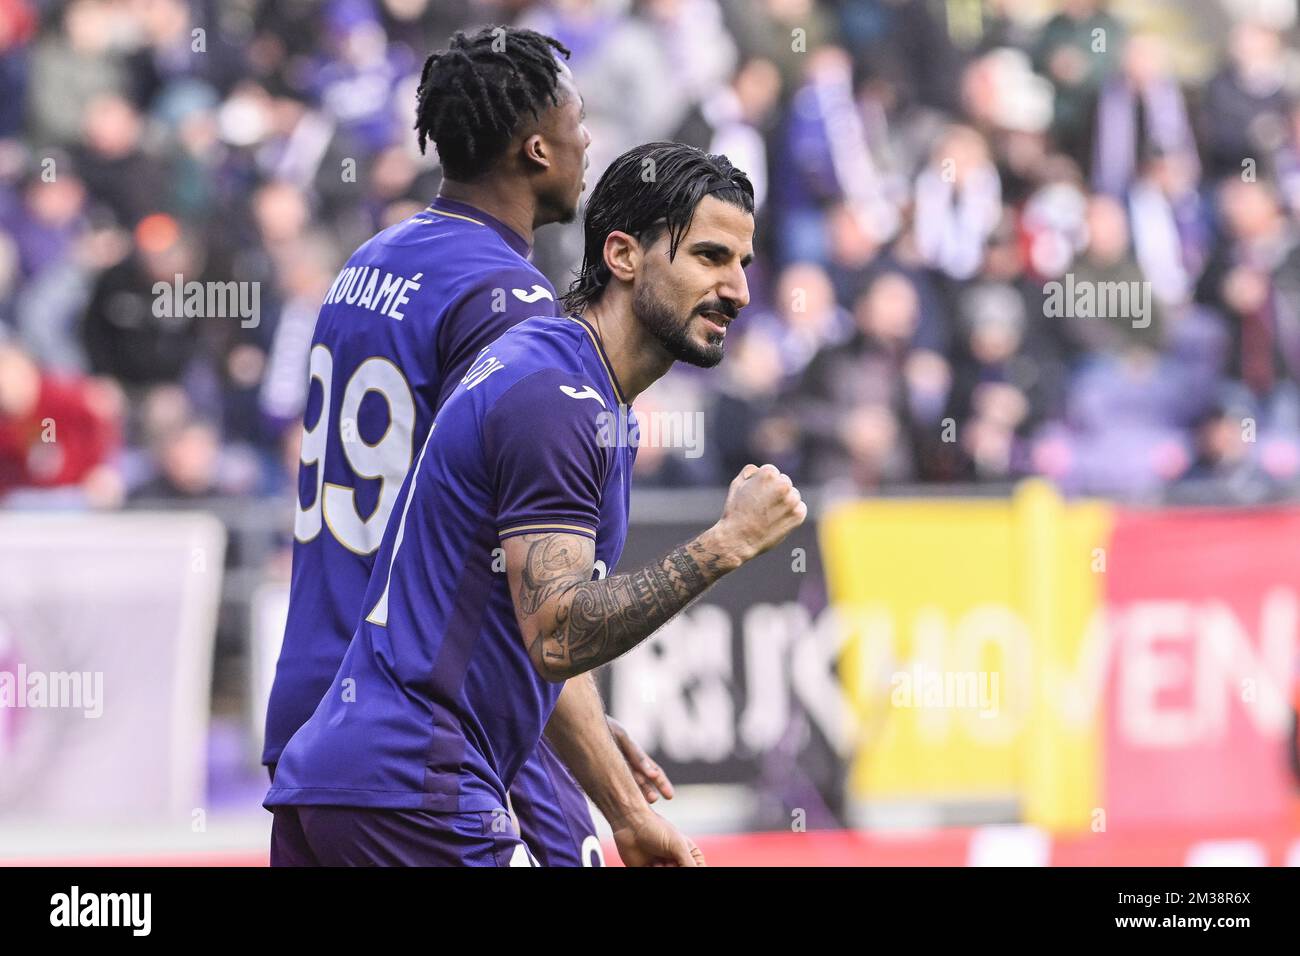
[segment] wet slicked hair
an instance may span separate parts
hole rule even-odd
[[[569,311],[582,311],[599,299],[612,277],[603,254],[605,239],[613,230],[628,233],[645,245],[652,244],[665,229],[669,237],[669,259],[674,258],[681,240],[688,231],[700,201],[707,195],[754,213],[754,190],[746,174],[732,165],[727,156],[707,153],[693,146],[669,142],[654,142],[633,148],[617,158],[602,175],[589,199],[584,220],[584,262],[562,300]]]
[[[447,50],[433,53],[425,62],[420,79],[415,127],[421,153],[432,140],[447,177],[469,181],[488,171],[505,150],[529,115],[538,120],[549,105],[559,105],[558,80],[560,69],[556,54],[568,58],[569,50],[557,40],[531,30],[509,27],[487,27],[470,36],[461,31],[454,35]]]

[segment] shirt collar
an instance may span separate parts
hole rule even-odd
[[[489,228],[498,234],[509,247],[522,257],[527,258],[531,252],[531,248],[527,240],[513,229],[489,214],[469,204],[438,196],[429,205],[429,210],[456,218],[464,219]]]
[[[601,338],[592,324],[576,313],[570,313],[568,317],[584,327],[597,352],[598,357],[603,366],[616,401],[621,405],[629,405],[603,345]]]

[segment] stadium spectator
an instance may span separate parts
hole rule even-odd
[[[756,211],[760,211],[766,199],[768,179],[766,133],[770,135],[773,116],[781,90],[779,73],[772,61],[755,57],[741,64],[727,82],[707,91],[693,106],[674,135],[676,141],[697,146],[709,152],[727,155],[737,166],[746,170],[754,186]]]
[[[871,489],[887,481],[898,482],[915,476],[908,431],[913,398],[923,398],[911,386],[934,384],[932,374],[922,383],[907,375],[911,346],[920,317],[917,291],[905,274],[890,271],[877,277],[854,305],[855,332],[846,342],[821,349],[802,374],[796,392],[807,472],[817,480],[848,479],[857,489]]]
[[[0,344],[0,498],[17,489],[49,489],[81,486],[86,502],[99,507],[121,503],[122,484],[109,463],[120,443],[121,397],[112,383],[73,377],[57,377],[42,371],[26,353],[12,345]]]
[[[1103,81],[1116,66],[1116,53],[1121,48],[1125,34],[1124,26],[1108,9],[1103,0],[1064,0],[1059,11],[1045,25],[1034,46],[1032,53],[1036,69],[1053,83],[1055,90],[1053,133],[1061,148],[1073,156],[1085,156],[1090,108]]]
[[[754,329],[764,333],[772,340],[780,357],[783,375],[789,377],[798,375],[818,352],[826,346],[842,342],[851,332],[851,319],[847,311],[837,303],[834,289],[826,271],[816,263],[793,263],[782,271],[777,280],[773,314],[750,317]]]
[[[77,152],[77,165],[92,198],[125,227],[132,227],[147,214],[167,206],[170,200],[167,191],[173,181],[163,163],[144,148],[144,119],[127,98],[113,94],[102,94],[91,98],[84,106],[84,144]]]
[[[1292,321],[1291,296],[1278,295],[1279,272],[1289,287],[1295,228],[1288,221],[1272,186],[1228,177],[1218,190],[1223,228],[1200,281],[1197,299],[1217,309],[1226,318],[1231,335],[1231,351],[1226,372],[1248,392],[1259,416],[1268,421],[1283,415],[1290,422],[1298,421],[1294,383],[1295,374],[1300,368],[1300,331]]]
[[[1141,176],[1128,193],[1128,203],[1134,254],[1144,276],[1151,283],[1154,297],[1162,306],[1179,306],[1189,301],[1194,291],[1195,279],[1204,267],[1212,236],[1212,228],[1207,205],[1198,189],[1197,166],[1181,154],[1157,153],[1148,160]]]
[[[1211,407],[1249,408],[1262,429],[1252,465],[1273,482],[1286,481],[1300,434],[1300,246],[1300,113],[1285,65],[1290,18],[1231,12],[1222,39],[1187,56],[1198,38],[1102,0],[1060,0],[1042,20],[1007,2],[958,18],[918,0],[863,4],[808,0],[517,0],[339,0],[313,5],[250,0],[243,18],[180,0],[74,0],[55,6],[13,0],[0,6],[0,330],[52,376],[102,375],[124,389],[124,452],[107,463],[129,487],[148,486],[159,463],[149,409],[164,393],[217,434],[218,488],[273,494],[293,485],[282,447],[306,405],[303,343],[342,254],[378,229],[419,212],[438,188],[440,168],[413,148],[410,113],[418,62],[453,31],[500,19],[545,30],[570,46],[593,137],[591,181],[614,154],[642,140],[671,137],[730,154],[759,187],[758,258],[748,271],[752,302],[731,336],[734,374],[672,377],[650,401],[668,415],[706,410],[717,445],[699,459],[652,452],[642,466],[664,485],[723,483],[741,459],[774,458],[818,478],[868,489],[886,481],[1000,480],[1041,472],[1081,491],[1142,494],[1227,473],[1205,457]],[[1150,322],[1045,314],[1046,283],[1068,281],[1094,290],[1124,282],[1150,298]],[[154,284],[236,282],[259,292],[258,321],[168,312]],[[562,289],[577,256],[575,228],[557,226],[538,237],[535,262]]]
[[[85,105],[98,95],[123,95],[128,87],[128,73],[120,51],[113,48],[114,39],[121,36],[121,12],[102,0],[71,0],[56,18],[47,23],[31,54],[29,80],[26,85],[28,127],[26,132],[34,142],[43,146],[51,144],[72,145],[79,141],[83,132],[82,119]]]
[[[210,423],[199,420],[190,420],[170,430],[160,437],[155,451],[157,472],[154,478],[133,491],[133,498],[147,501],[201,499],[217,494],[224,490],[219,481],[220,445],[218,430]]]
[[[1129,38],[1125,45],[1121,69],[1102,81],[1095,109],[1091,155],[1091,180],[1093,190],[1122,199],[1138,173],[1142,159],[1156,151],[1165,156],[1175,155],[1195,167],[1197,162],[1191,122],[1182,92],[1169,67],[1167,51],[1161,38],[1151,34],[1139,34]]]
[[[197,318],[176,303],[169,291],[157,296],[154,290],[156,282],[170,288],[178,277],[197,277],[201,263],[195,241],[183,234],[179,225],[169,217],[159,213],[143,220],[135,230],[135,246],[127,258],[102,272],[95,284],[87,306],[82,334],[92,373],[111,376],[130,390],[140,386],[180,380],[198,351]]]
[[[1130,251],[1130,235],[1125,207],[1110,195],[1098,193],[1088,201],[1085,216],[1087,243],[1070,269],[1074,287],[1097,290],[1092,305],[1083,309],[1068,307],[1062,320],[1076,347],[1084,352],[1099,355],[1121,351],[1131,342],[1142,342],[1159,349],[1163,326],[1162,311],[1156,302],[1144,293],[1146,281]]]
[[[959,126],[950,129],[937,144],[926,167],[916,180],[914,224],[917,246],[925,262],[953,279],[969,280],[979,267],[985,242],[1001,218],[1001,188],[998,174],[982,136],[972,128]]]
[[[1207,85],[1201,112],[1206,164],[1212,178],[1241,175],[1246,159],[1258,162],[1271,154],[1284,138],[1291,99],[1284,86],[1285,74],[1282,37],[1266,25],[1247,20],[1233,26],[1228,48],[1228,60]]]

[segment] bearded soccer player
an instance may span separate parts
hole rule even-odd
[[[422,73],[416,125],[421,150],[433,142],[445,173],[440,195],[421,213],[375,236],[356,251],[331,287],[320,312],[310,354],[312,394],[304,421],[290,604],[286,631],[268,708],[264,761],[274,778],[283,747],[316,709],[333,679],[363,612],[363,597],[385,528],[399,499],[402,483],[440,405],[481,349],[523,318],[556,310],[554,289],[528,260],[534,230],[547,223],[573,220],[582,190],[588,137],[581,102],[559,42],[531,31],[499,28],[454,37],[448,50],[429,56]],[[528,846],[545,866],[599,863],[600,851],[587,801],[570,774],[543,740],[513,780],[512,806]],[[594,759],[586,783],[599,794],[642,788],[648,800],[672,790],[662,773],[612,720],[609,729],[592,727]],[[601,707],[594,684],[586,676],[568,688],[594,709]],[[619,748],[635,766],[628,771]]]
[[[567,298],[574,315],[532,318],[508,331],[479,356],[439,413],[401,494],[400,517],[387,528],[365,599],[365,616],[321,705],[286,747],[265,805],[274,812],[272,861],[284,864],[527,864],[527,850],[505,827],[493,828],[517,773],[544,735],[581,779],[593,766],[584,742],[605,721],[599,709],[567,693],[574,681],[643,641],[722,576],[781,541],[807,514],[790,479],[771,465],[747,465],[731,484],[720,520],[701,535],[641,569],[613,574],[626,534],[634,442],[609,439],[609,422],[635,420],[624,408],[679,360],[709,368],[721,361],[727,328],[750,299],[744,269],[752,257],[753,195],[749,180],[726,160],[676,143],[654,143],[626,152],[604,173],[586,208],[584,265]],[[621,856],[630,863],[690,865],[700,862],[698,850],[647,812],[614,832]],[[504,548],[506,575],[493,571],[492,553]]]

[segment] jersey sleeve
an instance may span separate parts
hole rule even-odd
[[[595,538],[599,519],[602,490],[608,469],[608,456],[601,440],[603,404],[591,397],[593,392],[579,374],[547,370],[528,375],[498,398],[484,420],[484,442],[497,499],[497,531],[501,538],[527,533],[568,532]]]
[[[438,401],[439,406],[452,392],[480,352],[513,326],[528,318],[558,314],[557,295],[549,282],[535,270],[518,267],[482,272],[446,313],[439,328],[437,340],[439,366],[443,376]]]

